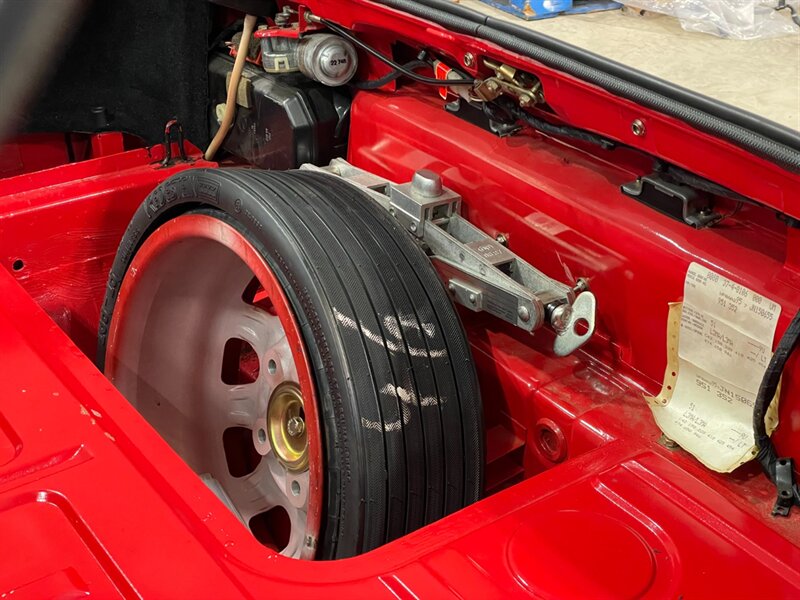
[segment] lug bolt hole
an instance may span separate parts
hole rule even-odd
[[[534,430],[534,434],[538,449],[547,460],[554,462],[560,462],[566,458],[567,452],[567,445],[565,436],[559,426],[553,421],[544,417],[536,423]]]
[[[301,489],[300,485],[298,481],[295,480],[291,482],[291,491],[294,496],[298,496],[300,494],[301,490]]]
[[[257,437],[258,441],[262,444],[266,443],[267,439],[267,434],[264,428],[259,428],[257,432]]]
[[[268,362],[268,370],[270,374],[275,374],[277,369],[277,365],[275,361],[276,360],[270,359]]]

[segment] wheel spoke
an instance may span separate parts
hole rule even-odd
[[[288,512],[291,524],[290,536],[286,547],[282,552],[287,556],[299,559],[305,542],[305,530],[307,519],[307,514],[306,510],[296,508],[296,507],[284,505],[284,507]]]
[[[223,430],[229,427],[237,426],[255,429],[257,422],[265,415],[268,394],[263,381],[240,385],[226,385],[220,381],[215,383],[207,388],[206,406],[213,406],[215,410],[209,412],[208,416],[213,422],[208,424],[210,430]]]
[[[250,344],[261,359],[265,353],[280,337],[284,336],[279,318],[257,307],[242,303],[225,315],[225,331],[229,332],[231,337],[237,337],[244,340]]]
[[[282,503],[282,494],[268,473],[269,469],[266,465],[268,458],[264,457],[258,467],[251,473],[243,477],[237,478],[227,475],[223,480],[222,484],[245,524],[254,516]]]

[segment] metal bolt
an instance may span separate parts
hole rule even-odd
[[[453,294],[455,294],[456,293],[456,289],[455,285],[451,282],[449,282],[447,287],[448,291]]]
[[[474,293],[470,293],[468,297],[469,301],[471,304],[475,304],[477,299],[475,294]]]
[[[493,80],[489,80],[486,84],[487,89],[488,89],[493,92],[497,91],[499,86],[497,82]]]
[[[413,193],[425,198],[434,198],[442,195],[443,189],[441,177],[436,173],[427,169],[420,169],[414,173],[411,184],[411,189]]]
[[[286,428],[288,435],[292,437],[297,437],[303,434],[305,430],[305,424],[302,418],[298,416],[294,416],[289,419],[287,423]]]
[[[533,98],[530,95],[524,94],[520,96],[519,101],[519,105],[524,108],[528,106],[533,102]]]
[[[658,441],[658,443],[668,449],[673,450],[679,448],[679,444],[675,441],[663,434],[662,434]]]
[[[529,309],[525,306],[519,306],[518,311],[518,315],[521,321],[527,323],[530,319],[530,314]]]
[[[574,287],[573,286],[573,291],[576,295],[589,289],[588,281],[584,278],[578,278]]]
[[[637,119],[632,122],[631,127],[633,134],[640,137],[645,135],[646,131],[645,125],[642,120]]]
[[[417,230],[417,226],[415,223],[411,223],[409,226],[409,230],[412,232],[416,232]]]
[[[474,55],[472,53],[468,52],[464,54],[463,60],[463,64],[468,67],[470,67],[474,65],[475,59]]]
[[[551,314],[550,322],[554,330],[558,333],[566,332],[572,316],[572,307],[568,304],[561,304],[554,308]]]
[[[498,233],[495,237],[495,240],[500,244],[504,246],[507,246],[508,242],[506,235],[502,233]]]

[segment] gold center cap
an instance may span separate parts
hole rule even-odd
[[[304,471],[308,466],[308,442],[304,419],[305,415],[302,395],[298,386],[292,382],[286,382],[279,385],[273,392],[268,404],[267,415],[267,427],[269,440],[273,451],[280,462],[290,471]]]

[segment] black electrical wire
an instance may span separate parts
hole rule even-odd
[[[520,112],[520,119],[535,129],[544,133],[552,135],[556,135],[586,142],[607,150],[614,149],[618,144],[614,141],[593,133],[575,127],[558,125],[553,124],[543,119],[538,118],[522,110]]]
[[[771,440],[767,433],[764,418],[777,389],[783,370],[788,359],[800,341],[800,312],[799,310],[782,337],[773,355],[762,379],[755,402],[754,411],[754,428],[756,444],[759,448],[759,454],[770,447],[774,453]],[[774,474],[774,463],[772,469]]]
[[[493,109],[492,104],[503,110],[511,119],[521,121],[539,131],[544,133],[582,141],[598,146],[604,149],[613,149],[618,145],[615,141],[582,129],[564,125],[557,125],[528,113],[509,98],[499,97],[492,103],[488,102],[484,103],[484,111],[491,119],[502,120]]]
[[[372,56],[391,67],[394,71],[398,71],[403,75],[420,83],[437,86],[437,87],[450,86],[473,85],[475,80],[471,78],[463,79],[438,79],[434,77],[422,76],[384,56],[376,50],[352,34],[345,28],[324,18],[317,18],[318,21],[332,31],[351,42]]]
[[[359,89],[366,90],[378,89],[399,78],[405,75],[404,71],[394,70],[379,79],[362,81],[353,83],[353,86]],[[409,70],[414,70],[431,66],[427,62],[420,60],[414,60],[403,65],[404,69]]]
[[[789,358],[800,342],[800,311],[798,311],[783,335],[769,363],[761,382],[755,402],[753,414],[753,423],[755,440],[758,451],[756,457],[770,481],[776,483],[776,466],[779,460],[775,447],[766,430],[765,417],[776,393],[782,373]],[[800,492],[796,485],[793,491],[795,504],[800,504]]]

